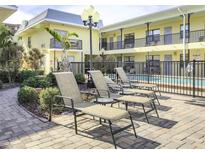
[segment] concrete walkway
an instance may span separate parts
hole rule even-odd
[[[91,117],[86,116],[80,119],[79,125],[80,135],[75,135],[73,127],[73,119],[72,115],[61,115],[55,118],[52,123],[47,122],[43,122],[33,116],[17,105],[17,94],[18,88],[14,88],[3,91],[0,91],[0,148],[82,148],[86,149],[91,148],[113,148],[111,136],[110,137],[108,126],[100,125],[97,121],[93,121]],[[160,100],[162,106],[158,106],[160,119],[157,118],[154,112],[149,116],[150,122],[148,125],[139,107],[138,112],[133,114],[134,118],[134,121],[138,138],[134,137],[132,129],[123,132],[116,136],[117,144],[118,148],[205,148],[205,107],[192,104],[194,100],[190,97],[163,94]],[[123,119],[125,120],[115,123],[120,126],[125,125],[130,121],[127,119]]]

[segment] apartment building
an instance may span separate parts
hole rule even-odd
[[[106,51],[103,52],[108,55],[114,55],[117,61],[141,61],[145,62],[146,60],[167,61],[176,61],[183,60],[183,50],[184,46],[183,41],[183,17],[181,12],[184,12],[186,16],[185,35],[185,40],[186,60],[205,60],[205,6],[190,5],[188,6],[180,6],[181,13],[177,7],[138,17],[110,25],[104,27],[100,29],[101,35],[101,50],[102,48]]]
[[[63,58],[63,50],[62,45],[53,38],[45,29],[45,26],[65,36],[69,32],[75,32],[80,37],[74,37],[70,39],[71,44],[71,48],[67,51],[68,55],[68,60],[71,62],[75,61],[76,62],[82,62],[89,53],[90,49],[89,44],[89,29],[84,26],[80,16],[75,14],[60,11],[51,9],[47,9],[32,19],[28,21],[23,21],[23,22],[16,35],[21,36],[21,43],[27,52],[32,48],[37,48],[41,50],[45,55],[44,60],[44,65],[46,74],[47,73],[54,69],[56,69],[58,64]],[[99,54],[99,28],[102,27],[102,21],[100,21],[97,28],[93,28],[93,55]]]
[[[97,27],[93,31],[93,55],[99,55],[103,51],[105,55],[113,55],[117,61],[121,61],[130,62],[135,61],[139,62],[154,61],[153,65],[156,65],[157,70],[160,61],[178,61],[183,60],[183,51],[186,50],[186,60],[205,60],[205,6],[199,5],[185,6],[176,7],[158,12],[153,13],[116,23],[103,27],[101,20]],[[48,9],[29,21],[24,21],[17,33],[22,39],[22,43],[26,50],[33,48],[39,48],[46,55],[44,60],[46,72],[49,72],[52,68],[56,68],[58,60],[61,62],[63,50],[61,46],[45,29],[46,26],[64,35],[68,31],[77,33],[80,37],[71,39],[72,46],[68,53],[69,55],[69,61],[81,62],[85,61],[85,57],[89,55],[90,48],[89,43],[89,32],[88,28],[84,26],[82,21],[79,15],[63,12],[51,9]],[[184,13],[186,18],[185,27],[185,42],[183,45],[183,28],[184,30],[182,12]]]

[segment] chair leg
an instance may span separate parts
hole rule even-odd
[[[77,120],[76,111],[72,111],[75,113],[73,113],[74,117],[75,129],[75,133],[78,134],[77,125]]]
[[[161,91],[159,90],[159,86],[157,86],[157,89],[161,97]]]
[[[154,97],[157,101],[160,106],[160,103],[158,98],[155,92],[154,93]]]
[[[145,109],[143,103],[142,106],[144,113],[145,116],[146,118],[148,124],[149,122]]]
[[[109,125],[112,138],[115,149],[117,148],[114,136],[112,128],[112,124],[110,120],[109,121]]]
[[[159,115],[154,101],[152,103],[153,105],[158,118],[159,118]]]
[[[130,118],[133,129],[135,137],[137,138],[137,136],[135,128],[132,117],[130,114]]]
[[[128,110],[128,103],[125,102],[125,109]]]
[[[49,116],[48,120],[51,121],[52,119],[52,112],[53,108],[51,104],[50,103],[49,112]]]

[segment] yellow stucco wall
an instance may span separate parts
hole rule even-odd
[[[37,48],[41,50],[45,55],[44,60],[44,68],[46,73],[48,73],[54,66],[54,52],[55,50],[56,60],[61,61],[62,59],[63,51],[60,49],[51,49],[50,46],[50,40],[52,37],[44,28],[44,27],[48,27],[51,29],[55,29],[62,30],[70,32],[75,32],[79,36],[78,38],[74,37],[71,37],[71,39],[77,39],[82,40],[82,50],[74,50],[72,49],[65,52],[67,52],[69,57],[74,57],[75,61],[78,62],[84,61],[84,56],[85,54],[89,54],[90,50],[90,38],[89,29],[84,27],[75,26],[60,24],[48,23],[50,24],[40,24],[31,29],[29,29],[17,35],[22,37],[20,42],[18,43],[21,44],[24,48],[26,53],[27,52],[29,51],[28,44],[28,37],[31,37],[31,48]],[[97,29],[93,29],[92,34],[93,40],[92,44],[93,50],[93,55],[95,55],[99,54],[99,32]]]

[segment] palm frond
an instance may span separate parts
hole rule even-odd
[[[45,30],[51,34],[54,38],[55,39],[59,42],[62,42],[62,36],[57,32],[48,28],[47,26],[45,29]]]
[[[78,34],[74,33],[75,32],[69,33],[68,31],[67,35],[68,39],[70,37],[74,37],[72,36],[77,37],[78,37]]]

